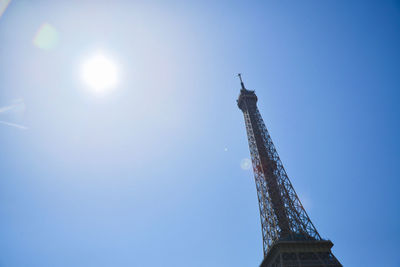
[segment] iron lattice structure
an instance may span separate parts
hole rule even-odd
[[[274,145],[266,127],[257,106],[257,97],[254,91],[246,89],[239,73],[241,85],[241,89],[239,97],[237,101],[238,107],[243,111],[246,128],[257,192],[262,230],[264,259],[270,256],[273,247],[286,248],[290,242],[292,248],[288,250],[293,252],[293,244],[295,244],[298,253],[293,256],[287,256],[291,253],[276,253],[276,248],[273,249],[274,253],[278,255],[274,259],[275,265],[264,265],[267,266],[341,266],[330,251],[330,247],[334,245],[330,241],[322,240],[320,235],[311,221],[300,201],[288,177]],[[309,265],[302,263],[300,257],[307,258],[308,261],[314,258],[320,258],[315,263],[321,265]],[[294,258],[298,265],[285,265],[285,256]],[[297,248],[299,244],[308,244],[307,252]],[[309,252],[310,244],[314,244],[318,253]]]

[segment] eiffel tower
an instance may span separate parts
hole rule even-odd
[[[331,251],[333,244],[330,240],[322,239],[306,212],[299,199],[288,177],[257,107],[257,97],[254,91],[246,89],[242,80],[241,74],[238,74],[241,84],[240,94],[237,102],[239,109],[243,111],[257,192],[262,230],[264,259],[260,267],[329,267],[338,267],[342,266]]]

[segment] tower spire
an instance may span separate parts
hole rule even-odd
[[[243,82],[242,77],[241,75],[243,74],[239,73],[238,74],[237,76],[239,77],[241,84],[242,90],[246,90],[246,89]]]

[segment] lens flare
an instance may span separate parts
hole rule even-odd
[[[250,159],[246,158],[245,158],[241,161],[240,165],[243,170],[249,170],[251,168],[251,164],[252,164]]]
[[[0,19],[1,17],[7,8],[9,4],[12,1],[10,0],[0,0]]]
[[[40,27],[33,40],[33,44],[37,47],[44,50],[48,50],[52,49],[58,44],[59,40],[59,34],[57,30],[54,27],[47,23],[45,23]]]

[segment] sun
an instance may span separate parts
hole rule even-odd
[[[88,85],[91,90],[97,93],[102,94],[107,92],[114,88],[117,84],[118,80],[118,69],[116,63],[109,57],[102,52],[97,52],[83,62],[81,72],[82,78],[84,82]]]

